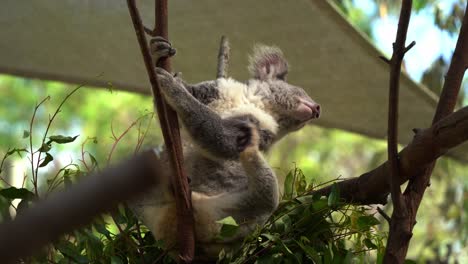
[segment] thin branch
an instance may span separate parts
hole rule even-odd
[[[46,102],[44,101],[50,100],[50,96],[48,96],[45,98],[35,106],[32,117],[30,122],[29,131],[29,137],[30,156],[31,170],[32,176],[31,174],[34,191],[36,196],[38,196],[37,180],[37,176],[35,172],[36,172],[34,164],[34,155],[32,138],[33,136],[33,131],[34,123],[37,111],[42,104]]]
[[[404,0],[402,3],[396,39],[393,45],[393,53],[390,62],[389,100],[388,119],[388,138],[387,143],[390,172],[389,182],[390,182],[391,197],[394,205],[394,212],[396,212],[402,217],[405,215],[400,186],[397,182],[399,177],[398,150],[398,104],[399,86],[402,61],[406,51],[405,46],[407,32],[411,14],[412,0]]]
[[[391,219],[390,216],[387,215],[383,209],[382,209],[378,206],[377,205],[377,210],[382,216],[389,224],[391,223]]]
[[[177,216],[177,239],[180,252],[179,256],[179,260],[184,263],[190,263],[194,256],[195,247],[194,222],[191,200],[191,192],[189,188],[187,177],[183,169],[183,157],[177,115],[163,100],[155,71],[155,66],[151,58],[144,30],[143,24],[134,0],[127,0],[129,10],[145,64],[148,75],[150,81],[164,139],[174,172],[174,176],[172,182],[176,204]],[[156,16],[156,34],[168,40],[167,0],[156,0],[155,10]],[[161,61],[160,66],[170,72],[170,61],[167,59]]]
[[[229,63],[230,51],[230,47],[229,42],[226,36],[222,36],[221,38],[219,51],[218,56],[217,75],[217,79],[222,78],[227,78],[228,72]]]
[[[53,122],[55,118],[61,111],[61,109],[65,102],[76,92],[85,85],[79,85],[73,89],[70,93],[66,95],[57,108],[53,115],[50,117],[45,131],[43,137],[41,144],[41,148],[46,142],[46,138]],[[39,152],[35,169],[36,181],[35,189],[37,189],[37,180],[39,165],[41,161],[41,156],[42,152]],[[30,137],[32,137],[32,135],[30,132]]]

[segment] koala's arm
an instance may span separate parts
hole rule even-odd
[[[167,101],[177,113],[184,126],[187,130],[194,143],[200,147],[211,156],[227,159],[233,159],[238,158],[240,152],[249,144],[250,140],[251,127],[248,120],[237,119],[233,118],[229,119],[222,119],[219,115],[195,98],[188,90],[181,81],[175,78],[169,73],[161,68],[157,68],[158,78],[164,96]]]

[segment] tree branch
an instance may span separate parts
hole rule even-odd
[[[441,156],[445,154],[448,150],[457,146],[468,140],[468,106],[467,106],[441,120],[429,128],[419,130],[410,143],[399,152],[399,157],[400,171],[397,183],[401,185],[405,182],[412,176],[420,173],[423,168]],[[391,190],[387,180],[389,176],[389,164],[386,162],[375,169],[365,173],[358,177],[349,179],[336,183],[340,190],[340,196],[345,202],[359,204],[386,204],[387,196]],[[331,185],[313,192],[323,195],[328,195],[331,191]]]
[[[388,153],[388,159],[390,170],[390,175],[389,179],[392,201],[393,201],[396,212],[402,213],[402,196],[400,186],[397,182],[398,180],[399,167],[398,160],[398,131],[398,103],[399,85],[402,61],[406,51],[405,45],[407,32],[411,13],[412,0],[404,0],[402,3],[396,39],[395,43],[393,43],[393,55],[389,62],[390,68],[389,94],[388,127],[387,135],[388,135],[387,145]]]
[[[407,49],[405,46],[407,32],[411,14],[412,0],[403,0],[402,3],[400,14],[396,39],[393,45],[393,53],[390,62],[389,102],[388,123],[388,159],[390,171],[389,179],[391,196],[394,208],[390,222],[389,235],[383,263],[403,263],[407,253],[400,254],[399,245],[393,242],[397,239],[403,244],[410,240],[411,236],[407,235],[410,228],[408,209],[405,198],[401,192],[400,184],[398,184],[399,171],[397,138],[398,120],[398,99],[400,75],[401,71],[401,66],[405,53],[412,47],[414,42]]]
[[[217,75],[217,79],[222,78],[227,78],[229,62],[230,50],[229,42],[226,36],[222,36],[221,38],[219,51],[218,56]]]
[[[176,203],[177,219],[177,235],[178,247],[180,251],[179,260],[183,263],[191,263],[194,256],[194,224],[193,211],[191,199],[191,192],[188,184],[188,180],[183,168],[183,156],[178,121],[176,112],[169,107],[163,100],[155,71],[155,66],[151,58],[146,38],[144,34],[145,31],[138,11],[134,0],[127,0],[129,10],[141,50],[150,81],[164,139],[174,172],[174,177],[171,178]],[[156,35],[168,39],[167,0],[155,0],[156,25],[155,27]],[[159,66],[170,72],[171,70],[169,59],[164,59]]]
[[[416,223],[416,218],[418,210],[426,189],[429,185],[430,179],[435,163],[435,161],[424,168],[422,172],[410,178],[408,185],[403,195],[405,203],[406,216],[403,219],[395,210],[391,219],[392,223],[388,240],[386,255],[383,262],[390,263],[403,263],[406,256],[413,229]],[[468,64],[468,17],[465,12],[463,22],[457,43],[442,91],[440,99],[433,120],[433,124],[452,113],[455,107],[464,74]],[[468,3],[466,9],[468,10]]]

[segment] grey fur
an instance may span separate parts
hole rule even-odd
[[[185,168],[190,178],[196,222],[198,253],[200,259],[215,258],[220,247],[230,247],[241,241],[257,225],[262,225],[277,207],[279,198],[277,180],[273,171],[263,157],[262,152],[266,151],[284,135],[298,129],[311,119],[319,115],[314,110],[314,103],[301,88],[286,83],[287,63],[279,49],[267,47],[256,47],[256,54],[251,59],[250,69],[255,77],[244,84],[228,79],[221,79],[190,85],[161,69],[157,69],[158,76],[163,94],[168,103],[175,109],[188,135],[184,150],[184,158]],[[162,234],[170,227],[164,226],[167,211],[165,206],[172,205],[169,180],[165,179],[167,183],[134,204],[135,210],[157,238],[171,239],[173,235]],[[241,225],[241,230],[235,237],[221,241],[215,238],[220,226],[214,222],[231,215]],[[169,49],[168,41],[163,43],[152,43],[156,48],[151,49],[156,56],[171,53],[167,51],[158,51],[161,47]],[[305,106],[304,101],[311,105],[310,109]],[[171,177],[169,172],[161,176]]]

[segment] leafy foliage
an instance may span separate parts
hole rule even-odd
[[[249,236],[245,239],[238,252],[221,252],[219,262],[224,263],[335,263],[371,262],[381,258],[383,252],[385,233],[377,232],[375,227],[380,223],[366,208],[340,204],[339,191],[335,184],[329,197],[322,197],[313,194],[313,189],[317,187],[312,184],[305,184],[305,177],[300,169],[296,168],[287,175],[285,182],[283,199],[278,208],[263,227],[259,227]]]

